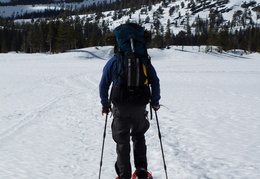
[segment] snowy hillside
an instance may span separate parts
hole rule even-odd
[[[155,24],[160,24],[165,31],[168,25],[170,25],[171,32],[177,33],[181,30],[187,30],[187,25],[191,26],[195,23],[195,19],[198,17],[205,20],[210,18],[210,13],[214,13],[215,15],[220,12],[223,17],[223,21],[226,23],[230,22],[234,20],[238,21],[235,26],[242,26],[241,20],[244,16],[248,24],[253,22],[259,25],[260,11],[258,7],[258,11],[254,10],[253,9],[260,5],[260,3],[256,1],[251,1],[249,2],[241,0],[223,0],[213,1],[209,0],[203,1],[192,1],[177,0],[175,1],[165,1],[166,3],[162,2],[151,6],[145,5],[140,9],[130,8],[119,10],[115,10],[104,12],[100,16],[97,12],[89,14],[82,14],[79,16],[90,19],[94,22],[98,21],[100,25],[105,22],[112,29],[118,25],[126,22],[127,21],[132,21],[140,23],[147,29],[156,29]],[[54,10],[65,9],[76,10],[88,6],[104,2],[104,0],[100,0],[92,1],[86,0],[79,3],[66,3],[44,4],[23,5],[11,6],[0,6],[0,17],[14,17],[21,16],[25,13],[42,12],[45,10]],[[116,0],[111,1],[107,0],[107,4]]]
[[[141,24],[147,29],[152,30],[156,29],[165,33],[168,27],[172,33],[176,34],[182,30],[187,31],[187,28],[191,28],[191,30],[194,34],[195,29],[192,24],[196,24],[196,18],[200,18],[204,20],[210,20],[210,13],[215,15],[219,13],[220,16],[223,16],[223,24],[226,24],[235,20],[241,18],[243,13],[247,20],[246,21],[247,25],[251,21],[257,24],[260,24],[259,20],[260,16],[259,12],[253,11],[252,9],[257,6],[260,6],[259,2],[254,3],[246,9],[242,7],[242,3],[248,3],[242,0],[238,0],[200,1],[190,1],[176,0],[165,4],[162,2],[157,4],[150,7],[146,6],[140,9],[138,9],[132,13],[132,9],[125,9],[121,11],[111,12],[111,11],[103,13],[103,18],[100,19],[100,24],[104,21],[110,24],[110,28],[113,29],[120,24],[124,23],[128,21],[136,22]],[[86,17],[94,19],[95,15],[91,14],[87,14]],[[237,22],[235,26],[242,27],[242,22]],[[116,19],[114,13],[118,13],[117,17]],[[158,27],[155,27],[157,23]],[[259,16],[257,19],[257,15]]]
[[[24,13],[36,12],[43,11],[46,9],[59,9],[63,8],[64,9],[68,8],[77,9],[81,7],[82,6],[87,6],[95,4],[93,3],[98,4],[107,1],[108,3],[116,0],[94,0],[96,1],[90,0],[86,0],[82,2],[68,3],[60,3],[60,2],[48,4],[38,4],[26,5],[4,6],[0,6],[0,17],[11,17],[13,14],[14,16],[21,15]],[[1,3],[11,2],[8,0],[0,0]]]
[[[112,54],[112,47],[100,47],[98,48],[86,48],[55,55],[14,53],[0,54],[0,178],[7,179],[35,179],[39,178],[52,179],[86,179],[97,178],[98,174],[105,117],[101,115],[101,105],[99,101],[98,86],[103,67]],[[241,55],[230,53],[208,53],[198,52],[197,48],[187,47],[183,50],[179,47],[172,47],[168,50],[150,49],[149,52],[161,82],[162,97],[161,102],[164,106],[158,112],[168,172],[169,179],[224,179],[228,178],[245,179],[260,179],[260,65],[260,54]],[[151,126],[146,135],[147,139],[149,168],[152,172],[155,179],[165,179],[155,120],[150,120]],[[109,118],[103,163],[102,174],[103,179],[116,177],[113,166],[116,158],[115,151],[115,144],[112,139],[110,125],[113,118]]]
[[[11,0],[0,0],[0,3],[7,3],[11,2]]]

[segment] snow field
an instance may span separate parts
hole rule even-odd
[[[70,179],[97,178],[98,174],[105,117],[101,115],[101,107],[98,90],[98,86],[103,67],[108,59],[113,55],[111,46],[76,50],[61,54],[25,54],[17,53],[0,54],[0,178],[16,179],[21,178],[57,178]],[[170,50],[149,49],[153,64],[156,69],[161,82],[162,97],[161,102],[162,106],[158,113],[169,178],[186,179],[197,179],[210,178],[214,179],[233,178],[245,178],[256,179],[260,177],[260,140],[259,134],[260,120],[260,67],[259,54],[254,54],[241,56],[231,53],[218,54],[198,52],[197,47],[184,47],[184,51],[179,47],[171,47]],[[149,168],[156,179],[161,179],[165,178],[156,123],[154,118],[146,135],[147,140]],[[114,141],[112,140],[110,127],[112,118],[108,118],[108,122],[102,170],[102,178],[115,178],[114,163],[116,158]]]

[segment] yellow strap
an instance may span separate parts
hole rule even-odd
[[[143,64],[142,63],[143,67],[143,71],[145,76],[147,77],[147,73],[146,66]],[[145,80],[144,84],[148,84],[148,79],[146,79],[146,82]]]

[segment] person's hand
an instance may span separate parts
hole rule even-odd
[[[159,106],[155,106],[151,107],[155,110],[153,111],[158,111],[160,109],[160,105]]]
[[[105,114],[109,114],[107,113],[111,112],[111,105],[109,105],[105,107],[103,105],[102,110],[102,115]]]

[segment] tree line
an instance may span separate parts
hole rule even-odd
[[[82,2],[85,0],[62,0],[58,1],[52,0],[22,0],[24,1],[16,0],[10,0],[12,1],[8,3],[4,3],[0,2],[0,6],[19,5],[25,5],[46,4],[57,4],[57,7],[53,9],[43,10],[45,11],[31,12],[27,12],[20,14],[14,14],[13,13],[12,18],[19,19],[27,19],[32,17],[36,18],[51,17],[56,17],[64,13],[64,11],[69,9],[71,14],[74,15],[84,14],[95,13],[99,14],[105,11],[119,11],[126,8],[132,8],[130,9],[135,10],[139,9],[143,6],[150,6],[150,7],[155,4],[158,3],[162,2],[164,6],[167,6],[170,2],[174,2],[176,0],[168,0],[166,4],[166,0],[161,1],[161,0],[122,0],[110,1],[109,4],[106,0],[101,3],[96,3],[94,0],[92,5],[85,6],[84,4],[79,7],[74,6],[73,3],[78,2]],[[62,3],[67,3],[69,4],[64,4]]]
[[[14,19],[10,18],[0,18],[0,52],[4,53],[11,51],[20,51],[28,53],[43,52],[57,53],[72,49],[94,46],[99,46],[108,45],[106,38],[107,34],[110,33],[109,24],[111,22],[102,20],[104,10],[113,9],[117,9],[106,16],[111,16],[114,21],[124,16],[131,16],[139,6],[142,14],[147,14],[151,9],[151,4],[158,3],[158,0],[135,0],[131,1],[123,0],[118,0],[113,3],[89,6],[80,10],[91,12],[95,14],[91,19],[87,16],[81,18],[71,9],[54,12],[46,12],[47,18],[43,18],[34,20],[39,14],[28,14],[27,18],[31,15],[31,22],[15,23]],[[152,40],[148,47],[155,48],[164,48],[173,45],[192,45],[197,46],[206,45],[209,52],[212,46],[217,46],[220,52],[232,49],[242,49],[246,51],[260,52],[260,28],[253,22],[251,13],[246,6],[244,11],[236,11],[233,16],[233,19],[228,22],[224,22],[221,11],[215,10],[211,10],[208,19],[203,19],[198,16],[192,24],[189,19],[190,15],[188,14],[177,17],[173,21],[169,19],[166,27],[159,21],[164,12],[163,7],[167,7],[167,3],[171,1],[162,1],[162,5],[157,10],[153,12],[153,16],[148,16],[143,20],[140,19],[136,21],[141,25],[149,24],[151,27],[151,32]],[[171,29],[181,26],[185,29],[174,35]],[[177,7],[172,7],[168,12],[170,17]],[[150,3],[149,7],[142,5]],[[123,10],[127,7],[131,8],[128,10]]]
[[[48,20],[33,20],[30,22],[16,23],[12,20],[0,19],[0,52],[5,53],[11,51],[19,51],[29,53],[44,52],[57,53],[66,51],[71,49],[75,49],[93,46],[101,46],[108,45],[106,38],[107,34],[111,33],[107,23],[103,21],[102,25],[90,22],[90,19],[82,18],[78,16],[68,16],[64,14],[61,18]],[[188,31],[181,31],[177,34],[173,34],[170,29],[170,24],[166,27],[165,31],[162,26],[161,29],[155,29],[151,31],[152,40],[148,47],[153,48],[165,48],[171,45],[187,45],[198,46],[205,45],[209,47],[213,46],[217,46],[220,52],[235,49],[242,49],[251,52],[260,52],[260,27],[250,26],[246,28],[241,28],[231,31],[229,27],[218,29],[210,26],[207,21],[200,19],[198,24],[195,27],[195,34]]]
[[[1,23],[0,32],[0,37],[1,41],[0,48],[1,52],[3,53],[11,51],[19,51],[28,53],[45,52],[56,53],[63,52],[67,50],[100,45],[104,45],[104,41],[102,32],[105,32],[105,26],[102,30],[96,23],[91,23],[86,20],[82,19],[78,17],[66,16],[64,15],[61,19],[43,20],[38,20],[30,22],[16,23],[12,20],[0,19]]]

